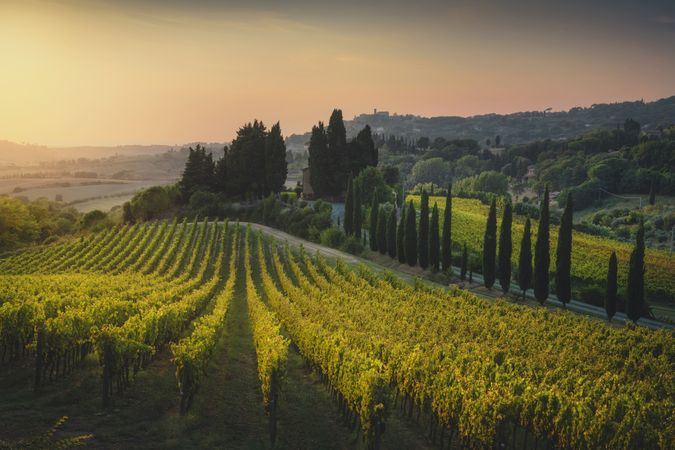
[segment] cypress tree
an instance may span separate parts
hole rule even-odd
[[[330,194],[333,166],[328,148],[328,138],[323,123],[319,121],[318,125],[313,127],[312,130],[308,150],[308,161],[310,176],[310,183],[314,192],[317,197]]]
[[[451,238],[452,204],[452,193],[451,195],[452,184],[449,182],[444,213],[444,218],[442,236],[442,251],[441,249],[442,267],[443,271],[450,273],[452,264],[452,243]]]
[[[371,251],[377,251],[377,223],[379,211],[379,202],[377,190],[373,194],[370,216],[369,241]]]
[[[269,130],[265,138],[265,155],[264,164],[265,166],[264,195],[267,195],[272,192],[276,193],[283,190],[287,175],[286,147],[281,131],[279,121]]]
[[[571,272],[573,213],[573,203],[572,194],[568,193],[567,202],[560,223],[556,254],[556,294],[558,298],[565,306],[571,299]]]
[[[548,186],[546,186],[540,209],[540,217],[535,248],[534,277],[534,294],[536,299],[543,305],[549,294],[549,270],[550,264],[549,241],[549,195]]]
[[[346,131],[343,119],[342,111],[339,109],[334,109],[330,117],[328,125],[326,128],[326,133],[328,152],[328,160],[330,171],[327,173],[330,190],[328,194],[333,196],[339,195],[346,184],[346,180],[348,171]]]
[[[642,221],[639,226],[636,238],[636,243],[630,257],[628,283],[627,289],[628,299],[626,311],[627,315],[634,323],[640,318],[645,308],[644,297],[644,255],[645,251],[644,236],[644,226]]]
[[[357,239],[361,239],[363,218],[362,213],[362,201],[360,188],[358,183],[354,183],[353,188],[354,207],[353,208],[353,221],[354,235]]]
[[[419,228],[418,250],[419,264],[424,270],[429,266],[429,197],[426,191],[423,190],[421,196]]]
[[[353,235],[354,231],[354,197],[353,184],[351,176],[348,179],[345,201],[344,208],[344,222],[343,222],[345,234],[349,236]]]
[[[398,260],[401,264],[406,262],[405,249],[405,231],[406,211],[405,207],[401,207],[401,214],[398,225],[397,232],[397,244],[396,249]]]
[[[483,271],[484,285],[489,289],[491,289],[495,281],[496,242],[496,201],[493,199],[490,206],[484,237],[483,250]]]
[[[431,267],[434,272],[438,271],[440,267],[440,261],[439,222],[439,216],[437,204],[435,203],[432,210],[430,226],[429,249],[429,258]]]
[[[377,221],[377,248],[382,255],[387,254],[387,219],[388,219],[385,207],[380,207],[378,216]]]
[[[532,260],[531,237],[531,225],[529,217],[527,217],[525,225],[520,250],[518,273],[519,286],[523,293],[523,299],[525,299],[526,292],[531,287],[532,277]]]
[[[649,203],[650,205],[654,205],[655,203],[655,194],[656,196],[655,188],[653,180],[650,184],[649,199]]]
[[[387,252],[391,258],[396,258],[397,242],[397,211],[395,207],[394,207],[389,215],[387,223],[387,237],[386,241],[387,245]]]
[[[414,205],[412,201],[410,201],[406,212],[405,237],[405,254],[407,263],[411,266],[415,266],[417,263],[417,240],[416,217],[416,213]]]
[[[609,322],[611,322],[613,316],[615,315],[617,306],[617,262],[616,253],[613,251],[609,259],[608,267],[607,282],[605,300],[605,308]]]
[[[462,255],[461,259],[460,278],[462,281],[466,279],[467,268],[468,264],[468,257],[467,246],[464,242]]]
[[[500,231],[499,248],[499,254],[498,258],[499,264],[499,278],[500,284],[504,293],[508,293],[510,287],[512,267],[511,263],[512,251],[512,209],[511,202],[507,201],[504,208]]]

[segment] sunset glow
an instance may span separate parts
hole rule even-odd
[[[55,145],[182,143],[194,141],[222,141],[231,139],[238,125],[257,117],[268,123],[280,120],[284,134],[307,132],[318,119],[327,117],[333,107],[342,107],[346,118],[377,108],[405,114],[436,115],[465,115],[526,110],[558,109],[631,99],[651,100],[675,93],[675,6],[666,2],[646,2],[639,7],[626,2],[579,2],[563,7],[554,2],[468,2],[421,1],[414,7],[401,2],[335,2],[328,8],[313,2],[295,1],[278,8],[277,2],[137,2],[4,0],[0,8],[0,139]]]

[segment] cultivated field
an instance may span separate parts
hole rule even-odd
[[[58,245],[13,256],[0,262],[1,414],[3,422],[0,439],[12,441],[40,434],[59,416],[71,417],[54,439],[91,434],[87,442],[96,448],[200,447],[267,448],[274,442],[277,448],[495,448],[670,448],[675,431],[675,342],[672,332],[631,326],[617,327],[570,313],[482,300],[462,290],[440,291],[410,287],[393,276],[379,276],[362,267],[354,270],[338,260],[336,264],[297,251],[231,223],[161,221],[121,227]]]

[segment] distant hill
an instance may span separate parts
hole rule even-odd
[[[119,156],[155,155],[196,145],[196,143],[190,143],[182,145],[137,145],[103,146],[54,147],[50,147],[33,144],[24,144],[0,140],[0,166],[15,165],[26,165],[44,162],[52,162],[85,158],[90,160]],[[216,152],[224,146],[220,143],[201,143]]]
[[[503,145],[526,143],[546,139],[558,140],[571,138],[591,129],[602,128],[615,128],[629,118],[637,120],[645,131],[655,131],[661,126],[675,125],[675,96],[651,102],[633,101],[605,104],[595,104],[589,107],[576,107],[566,111],[555,112],[549,111],[539,111],[519,112],[508,114],[487,114],[468,117],[452,116],[427,117],[392,114],[383,111],[358,115],[352,120],[345,121],[348,135],[353,136],[368,123],[375,133],[416,138],[424,136],[431,138],[442,137],[449,139],[467,138],[482,141],[489,138],[494,142],[495,136],[499,135]],[[300,135],[291,135],[287,140],[287,145],[291,143],[294,151],[298,151],[309,140],[310,132]]]
[[[354,135],[368,123],[376,133],[392,134],[409,137],[426,136],[430,138],[441,137],[454,139],[468,138],[480,141],[500,135],[502,143],[509,144],[525,143],[543,139],[562,139],[571,138],[591,129],[600,128],[613,128],[622,124],[629,117],[639,122],[644,130],[657,130],[659,126],[675,125],[675,96],[667,98],[652,102],[637,101],[606,104],[596,104],[586,108],[578,107],[562,112],[539,111],[521,112],[503,115],[497,114],[488,114],[469,117],[449,116],[428,118],[410,115],[390,115],[385,112],[378,112],[374,114],[362,114],[345,123],[348,133]]]

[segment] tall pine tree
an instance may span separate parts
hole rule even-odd
[[[532,277],[532,259],[531,236],[531,222],[528,216],[524,228],[523,236],[521,241],[519,261],[518,272],[518,276],[519,286],[523,293],[523,299],[525,299],[527,290],[531,287]]]
[[[310,176],[310,183],[315,195],[319,197],[330,194],[332,174],[333,169],[328,148],[328,140],[325,128],[323,123],[319,121],[318,125],[313,127],[312,130],[308,150],[308,161]]]
[[[354,207],[353,208],[354,235],[357,239],[361,239],[363,217],[361,192],[358,183],[354,183],[353,188]]]
[[[344,220],[343,224],[345,233],[348,237],[354,234],[354,197],[353,184],[351,176],[348,179],[345,201],[344,206]]]
[[[485,230],[483,248],[483,271],[484,285],[490,290],[494,284],[495,280],[496,244],[496,201],[493,199],[490,206]]]
[[[372,202],[370,216],[369,241],[371,251],[375,251],[378,249],[377,242],[377,225],[379,210],[379,196],[377,190],[373,193]]]
[[[410,201],[406,213],[405,236],[405,250],[406,262],[411,266],[415,266],[417,263],[417,234],[416,213],[414,205],[412,201]]]
[[[400,263],[406,263],[405,246],[405,231],[406,213],[406,209],[404,206],[401,210],[401,214],[398,225],[397,230],[397,256]]]
[[[431,216],[429,243],[429,257],[431,269],[435,272],[439,271],[440,267],[440,254],[439,221],[439,216],[437,204],[434,203]]]
[[[499,248],[498,261],[499,279],[502,290],[506,295],[510,288],[512,267],[511,263],[512,251],[512,207],[510,201],[506,201],[503,214],[500,231]]]
[[[397,211],[395,207],[391,211],[388,218],[387,225],[387,251],[388,255],[392,258],[396,258],[397,242]]]
[[[264,195],[266,188],[265,164],[267,133],[265,125],[260,121],[246,124],[237,131],[237,136],[232,142],[227,155],[228,183],[233,194],[240,195],[252,194],[259,198]]]
[[[331,168],[328,180],[330,184],[328,195],[335,196],[340,195],[346,184],[346,179],[348,172],[347,164],[348,164],[347,152],[346,131],[343,119],[342,111],[339,109],[334,109],[331,115],[326,131],[328,143],[329,160],[331,164]]]
[[[379,252],[383,255],[387,253],[387,228],[388,216],[386,210],[386,208],[381,206],[379,210],[377,222],[377,248]]]
[[[182,200],[185,202],[189,201],[190,196],[195,192],[199,190],[210,190],[214,188],[216,184],[214,175],[215,171],[215,165],[211,153],[207,153],[205,148],[198,144],[194,149],[190,147],[186,164],[179,184]]]
[[[427,192],[423,190],[421,195],[420,214],[419,227],[418,250],[419,265],[425,270],[429,264],[429,197]]]
[[[644,292],[644,274],[645,270],[644,261],[645,250],[644,235],[644,225],[641,221],[636,237],[636,243],[630,257],[627,293],[628,297],[626,311],[627,316],[635,323],[642,315],[645,309]]]
[[[558,298],[565,306],[571,299],[571,269],[572,247],[573,215],[573,203],[572,194],[569,193],[564,211],[560,223],[556,254],[556,294]]]
[[[541,203],[540,212],[540,216],[535,247],[534,278],[534,294],[536,299],[543,305],[549,294],[549,279],[550,257],[549,243],[550,241],[549,232],[549,193],[547,185]]]
[[[265,171],[265,180],[264,195],[271,193],[277,193],[283,190],[287,175],[286,146],[281,131],[279,121],[269,130],[266,136],[265,145],[265,159],[264,163]]]
[[[453,185],[449,182],[446,198],[442,236],[442,248],[441,252],[442,266],[443,271],[451,274],[452,258],[452,244],[451,233],[452,211],[452,195],[451,191]]]
[[[616,253],[613,251],[609,259],[608,266],[607,282],[605,300],[605,308],[609,322],[611,321],[616,312],[617,306],[617,260]]]

